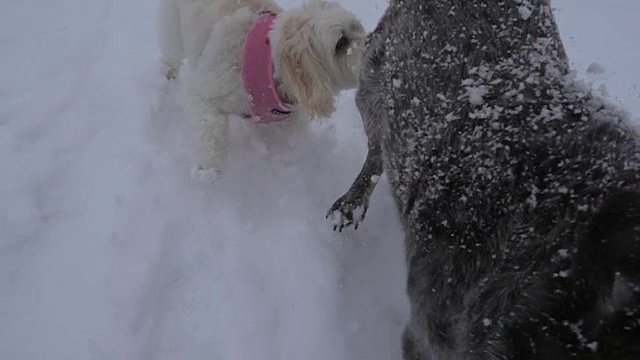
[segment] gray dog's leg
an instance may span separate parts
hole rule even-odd
[[[366,158],[361,170],[348,191],[335,202],[327,213],[327,217],[332,216],[338,220],[334,226],[334,230],[342,231],[345,226],[353,225],[357,229],[359,224],[364,218],[368,209],[369,199],[383,171],[382,151],[379,125],[385,113],[379,89],[376,82],[376,78],[364,75],[372,73],[372,68],[376,64],[375,57],[370,57],[362,73],[360,84],[356,97],[356,103],[362,118],[365,132],[368,138],[368,149]]]
[[[382,164],[380,144],[370,139],[368,142],[368,152],[364,163],[360,172],[347,192],[337,200],[332,205],[326,216],[338,217],[333,229],[341,232],[345,226],[353,225],[357,229],[359,224],[365,217],[370,196],[375,188],[379,177],[382,173]]]

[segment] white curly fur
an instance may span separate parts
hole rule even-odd
[[[242,82],[241,69],[244,40],[251,26],[257,19],[259,9],[279,14],[270,33],[275,79],[279,91],[285,100],[298,106],[286,123],[274,125],[294,132],[304,128],[313,117],[329,117],[333,112],[335,99],[339,91],[356,87],[365,33],[363,27],[354,15],[335,2],[315,0],[285,12],[272,0],[161,0],[158,17],[158,39],[165,76],[169,79],[177,78],[182,61],[186,58],[193,73],[187,82],[187,108],[196,130],[200,152],[192,174],[212,180],[222,175],[225,167],[229,117],[250,112],[250,102]],[[343,35],[350,41],[347,50],[337,52],[335,46]]]

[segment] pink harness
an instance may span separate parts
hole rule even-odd
[[[249,95],[252,114],[243,114],[244,117],[255,119],[257,123],[271,123],[286,120],[295,106],[283,102],[278,94],[273,75],[273,62],[268,34],[277,15],[270,13],[263,13],[250,29],[245,40],[242,64],[242,77],[244,86]]]

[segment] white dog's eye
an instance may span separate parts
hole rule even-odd
[[[335,48],[336,54],[338,54],[342,52],[347,48],[349,44],[349,40],[344,36],[342,36],[338,41],[336,44]]]

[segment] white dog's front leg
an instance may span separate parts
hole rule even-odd
[[[280,143],[291,145],[298,141],[300,136],[305,136],[309,133],[311,125],[310,120],[311,118],[309,113],[305,110],[301,109],[297,109],[291,114],[289,118],[281,124],[274,125],[274,130],[278,131],[281,138]]]
[[[281,122],[251,127],[251,136],[250,141],[254,148],[265,155],[275,151],[276,152],[288,151],[302,142],[306,142],[305,137],[309,132],[311,126],[309,113],[305,111],[295,110],[287,120]]]
[[[198,142],[198,160],[192,168],[191,173],[192,178],[207,182],[215,182],[222,176],[225,167],[227,154],[227,146],[229,127],[229,123],[228,115],[215,112],[201,112],[193,117],[195,131]]]
[[[291,134],[296,134],[305,133],[309,132],[311,125],[311,116],[307,110],[301,109],[297,109],[292,113],[290,118],[287,124],[287,131]]]
[[[157,18],[157,39],[160,50],[163,75],[168,79],[173,79],[177,77],[182,62],[185,56],[184,47],[180,26],[180,16],[177,6],[173,0],[161,0],[159,6]]]

